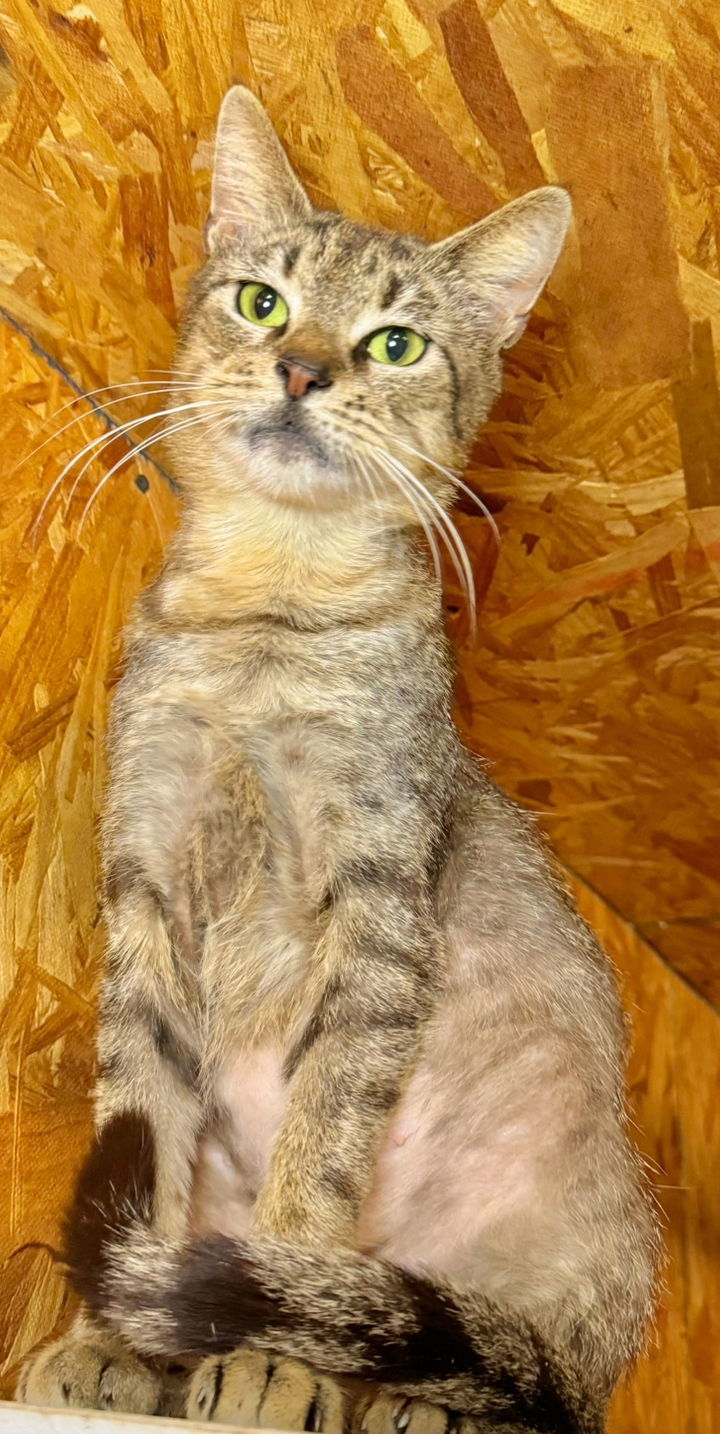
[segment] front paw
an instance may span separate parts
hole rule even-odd
[[[380,1389],[358,1404],[355,1415],[354,1428],[358,1434],[480,1434],[478,1427],[471,1419],[455,1416],[444,1407],[386,1392]]]
[[[152,1415],[159,1412],[163,1404],[164,1384],[162,1375],[149,1367],[115,1339],[85,1338],[70,1334],[46,1348],[28,1362],[21,1373],[16,1398],[23,1403],[53,1408],[86,1408]]]
[[[226,1355],[209,1357],[198,1367],[191,1381],[185,1416],[200,1421],[222,1423],[253,1428],[269,1428],[291,1431],[316,1431],[320,1434],[344,1434],[346,1402],[344,1393],[335,1381],[314,1371],[310,1366],[295,1360],[267,1356],[245,1347]]]

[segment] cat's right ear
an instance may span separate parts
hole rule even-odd
[[[290,223],[309,218],[313,208],[292,169],[264,108],[248,88],[238,85],[228,91],[221,106],[216,135],[211,210],[204,232],[206,250],[211,253],[221,238],[246,236],[252,231],[282,230]]]

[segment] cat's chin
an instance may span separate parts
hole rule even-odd
[[[331,459],[327,447],[310,423],[293,408],[284,406],[251,424],[245,429],[244,440],[251,453],[268,453],[277,462],[284,463],[300,461],[312,461],[316,467],[327,468]]]
[[[320,454],[315,451],[314,445],[296,441],[296,435],[266,434],[261,442],[245,444],[246,460],[245,471],[256,490],[278,502],[312,508],[334,508],[347,502],[351,484],[341,461],[332,462],[326,449]]]

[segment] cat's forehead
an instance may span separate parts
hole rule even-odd
[[[337,216],[324,216],[265,246],[258,256],[259,261],[270,266],[280,282],[302,293],[305,298],[331,296],[335,308],[356,308],[360,303],[380,309],[391,308],[410,295],[417,300],[428,286],[423,262],[427,247],[422,240],[409,236],[371,229]]]

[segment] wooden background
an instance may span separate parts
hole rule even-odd
[[[472,641],[452,582],[447,596],[460,657],[458,716],[467,739],[492,759],[497,779],[537,813],[622,969],[636,1033],[632,1098],[668,1216],[669,1266],[659,1344],[618,1400],[613,1431],[712,1434],[720,1427],[720,1232],[717,1101],[720,1072],[720,641],[720,408],[715,355],[720,339],[720,0],[234,0],[0,1],[0,453],[0,663],[3,685],[0,815],[5,951],[0,968],[0,1119],[10,1175],[0,1186],[4,1282],[0,1295],[8,1384],[23,1352],[68,1314],[54,1258],[58,1215],[87,1133],[94,999],[100,953],[93,826],[101,793],[107,696],[118,673],[121,629],[136,591],[156,565],[175,516],[170,488],[150,459],[111,479],[80,535],[77,522],[92,488],[125,450],[117,437],[68,502],[68,483],[30,535],[44,496],[77,445],[145,407],[99,394],[114,405],[27,455],[87,402],[52,418],[78,387],[85,392],[166,368],[186,280],[199,258],[212,130],[221,94],[232,77],[247,80],[264,100],[313,199],[363,219],[439,237],[532,186],[555,178],[571,187],[577,220],[566,255],[521,345],[508,357],[506,393],[476,447],[469,476],[496,514],[503,540],[497,553],[486,524],[469,511],[458,518],[477,573],[481,635]]]

